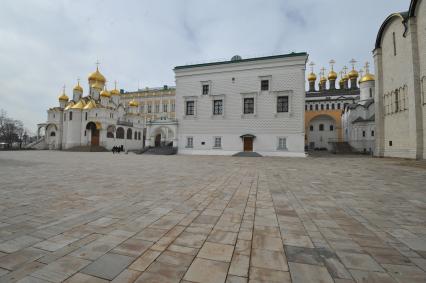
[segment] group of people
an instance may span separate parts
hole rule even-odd
[[[118,154],[123,151],[124,151],[124,146],[122,145],[120,146],[115,146],[112,148],[112,152],[113,154],[118,153]]]

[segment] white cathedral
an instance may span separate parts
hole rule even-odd
[[[110,149],[114,146],[123,146],[125,150],[134,150],[142,148],[143,140],[143,117],[137,112],[139,103],[134,99],[125,104],[121,97],[120,92],[116,87],[109,92],[106,88],[106,80],[97,67],[96,71],[90,74],[88,78],[89,89],[85,96],[82,86],[78,83],[73,89],[72,100],[65,94],[65,86],[62,94],[58,97],[59,105],[48,110],[48,115],[47,122],[42,124],[38,124],[38,133],[41,129],[45,129],[45,138],[33,147],[41,149],[47,148],[52,149],[68,149],[89,146]]]

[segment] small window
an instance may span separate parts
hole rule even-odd
[[[86,112],[85,115],[85,120],[87,121],[88,116],[88,112]]]
[[[69,113],[69,119],[71,122],[72,119],[72,115],[73,117],[71,110]]]
[[[365,137],[366,136],[366,132],[364,131],[362,131],[362,136]]]
[[[261,91],[268,91],[269,89],[269,80],[261,80]]]
[[[187,142],[186,147],[189,148],[193,148],[193,137],[187,137]]]
[[[330,131],[334,131],[334,126],[333,125],[329,125],[331,126],[329,127]]]
[[[287,149],[286,144],[286,138],[279,138],[278,141],[278,149],[281,150],[285,150]]]
[[[389,141],[389,146],[392,146],[393,145],[392,141]]]
[[[278,96],[277,99],[277,112],[280,113],[288,112],[288,96]]]
[[[223,100],[214,100],[213,103],[213,115],[222,115],[223,113]]]
[[[321,110],[324,110],[324,106],[325,105],[321,104]]]
[[[305,111],[307,111],[308,110],[308,106],[306,104],[305,106]]]
[[[253,114],[254,112],[254,98],[244,98],[244,114]]]
[[[334,110],[335,108],[335,104],[333,102],[331,105],[331,109]]]
[[[132,139],[132,131],[129,127],[127,130],[127,139],[130,140]]]
[[[160,106],[161,105],[157,104],[155,106],[155,113],[159,113],[160,111]]]
[[[375,133],[373,129],[371,132],[371,136],[374,137]]]
[[[50,135],[51,137],[55,137],[56,135],[56,133],[55,132],[51,132]]]
[[[326,110],[329,110],[329,104],[326,104]]]
[[[393,37],[393,41],[394,55],[395,57],[397,55],[396,44],[396,38],[395,33],[394,31],[392,35]]]
[[[190,116],[194,115],[194,101],[186,101],[186,115]]]
[[[318,110],[318,104],[315,105],[315,110]]]
[[[214,140],[214,148],[221,148],[221,137],[215,137]]]
[[[339,102],[337,105],[337,109],[341,109],[341,104]]]
[[[147,112],[150,113],[152,112],[152,105],[150,104],[148,104],[147,108]]]
[[[314,126],[312,125],[310,125],[310,131],[314,131]]]
[[[313,109],[313,105],[311,104],[309,108],[312,112]]]
[[[324,124],[320,124],[319,127],[319,131],[324,131]]]
[[[171,106],[171,112],[175,112],[175,103],[172,103]]]
[[[135,130],[134,135],[134,139],[137,140],[137,134],[138,134]]]
[[[163,112],[168,112],[168,105],[167,104],[163,104]]]
[[[369,97],[372,98],[372,88],[370,88],[369,91]]]
[[[202,94],[204,95],[208,95],[210,91],[209,86],[209,84],[203,84],[202,87]]]

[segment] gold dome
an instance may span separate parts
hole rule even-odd
[[[96,83],[95,81],[94,85],[93,83],[91,87],[96,89],[101,90],[103,87],[101,83],[97,81]]]
[[[139,103],[135,100],[133,99],[129,102],[129,106],[134,107],[140,106],[139,105]]]
[[[367,73],[361,78],[360,83],[361,83],[369,81],[375,81],[375,76],[369,73]]]
[[[111,97],[111,96],[110,92],[105,89],[101,91],[100,94],[101,97],[107,97],[107,98]]]
[[[358,72],[354,69],[350,71],[348,75],[348,76],[350,79],[357,78],[359,76]]]
[[[69,99],[69,98],[65,93],[64,91],[59,97],[59,99],[58,97],[59,101],[66,101],[66,103]]]
[[[119,90],[115,89],[114,89],[110,91],[111,95],[119,95],[120,94]]]
[[[327,78],[325,76],[321,76],[320,81],[320,83],[323,83],[327,81]]]
[[[98,82],[105,83],[106,81],[105,77],[99,72],[98,67],[97,67],[95,72],[90,73],[88,79],[89,83],[94,81]]]
[[[73,91],[83,92],[83,89],[80,85],[78,80],[78,84],[73,88]]]
[[[328,75],[328,79],[331,80],[336,80],[338,76],[336,72],[332,70],[331,70]]]
[[[308,81],[316,81],[317,77],[315,73],[311,72],[308,76]]]

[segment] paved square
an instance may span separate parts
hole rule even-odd
[[[0,152],[0,282],[260,282],[426,282],[426,171],[423,163],[390,159],[326,156],[301,159],[279,158],[245,158],[205,156],[157,156],[126,154],[32,151],[28,152]]]

